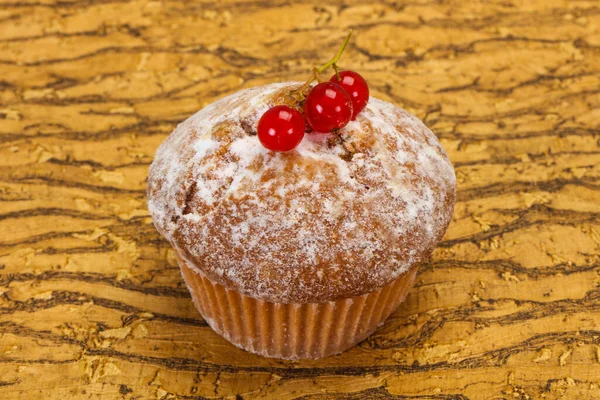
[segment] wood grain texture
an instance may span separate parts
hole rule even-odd
[[[262,399],[599,399],[600,391],[600,2],[585,0],[477,0],[347,1],[341,2],[242,1],[0,0],[0,395],[4,399]],[[155,149],[178,122],[212,101],[241,88],[305,77],[315,63],[329,58],[350,26],[357,31],[342,64],[365,74],[374,95],[399,105],[418,115],[438,135],[456,167],[459,199],[451,227],[430,263],[423,267],[404,305],[375,334],[347,353],[319,361],[287,362],[266,359],[238,350],[212,332],[195,310],[180,277],[172,251],[154,229],[145,207],[145,180]]]

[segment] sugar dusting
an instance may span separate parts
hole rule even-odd
[[[446,154],[435,136],[420,120],[392,104],[372,98],[365,109],[339,133],[341,139],[331,143],[332,135],[308,134],[294,151],[283,154],[272,153],[263,148],[255,135],[248,134],[243,125],[255,127],[261,114],[275,103],[279,95],[297,84],[284,83],[243,90],[208,106],[178,126],[158,150],[150,171],[148,183],[149,208],[157,228],[189,263],[210,278],[251,297],[278,302],[301,302],[324,301],[364,294],[384,285],[427,257],[443,234],[452,214],[455,194],[455,174]]]

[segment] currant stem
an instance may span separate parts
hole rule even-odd
[[[339,73],[339,68],[335,62],[332,66],[335,72],[337,80],[340,81],[341,81],[341,77]]]
[[[354,31],[350,30],[343,43],[338,51],[334,57],[329,61],[318,68],[318,72],[321,73],[333,65],[334,65],[338,62],[348,43],[350,39],[353,32]]]
[[[339,69],[337,63],[341,57],[350,39],[353,32],[352,28],[349,32],[340,48],[334,57],[326,63],[319,67],[314,68],[312,77],[308,80],[299,88],[291,92],[294,93],[302,93],[311,85],[314,80],[317,80],[320,84],[322,81],[319,74],[322,73],[330,67],[333,67],[336,73],[338,81],[342,79],[339,74]]]
[[[321,77],[319,73],[318,68],[315,67],[314,72],[314,79],[316,79],[320,84],[323,80],[321,78]]]
[[[318,69],[316,66],[313,70],[313,73],[311,77],[299,88],[291,92],[294,93],[301,93],[305,91],[310,85],[315,80],[319,81],[319,84],[321,81]]]

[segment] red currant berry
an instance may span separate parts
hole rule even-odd
[[[302,141],[305,131],[305,123],[302,115],[297,111],[285,105],[279,105],[271,108],[264,113],[260,119],[258,125],[258,137],[262,145],[267,149],[278,152],[283,152],[292,150]]]
[[[339,71],[340,78],[339,80],[336,73],[331,77],[330,81],[338,84],[346,90],[352,99],[353,107],[353,111],[352,120],[354,120],[357,114],[361,112],[365,107],[369,99],[369,89],[367,83],[361,75],[353,71]]]
[[[307,121],[314,131],[325,133],[346,126],[352,117],[352,101],[348,93],[338,84],[331,82],[323,82],[315,86],[308,95],[305,101],[304,110]]]

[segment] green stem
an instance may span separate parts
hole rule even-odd
[[[336,54],[332,59],[317,69],[318,73],[322,73],[323,72],[330,67],[337,64],[349,41],[353,31],[351,30],[350,30],[345,40]]]
[[[339,68],[335,62],[332,66],[334,70],[336,75],[336,79],[339,81],[341,81],[341,77],[339,73]]]
[[[313,69],[313,73],[312,77],[308,80],[299,88],[293,91],[293,93],[301,93],[309,87],[312,82],[316,79],[320,82],[320,79],[317,66]]]
[[[314,72],[314,77],[317,81],[317,82],[321,83],[323,81],[320,76],[318,69],[318,68],[315,67]]]
[[[336,54],[331,60],[324,64],[320,67],[314,67],[313,74],[310,79],[305,82],[301,87],[297,89],[292,91],[293,94],[298,94],[304,92],[311,85],[314,80],[317,80],[320,84],[321,80],[319,74],[323,72],[330,67],[333,67],[336,73],[338,80],[342,80],[339,74],[339,69],[337,64],[348,43],[353,32],[354,31],[350,30],[347,36],[342,45]]]

